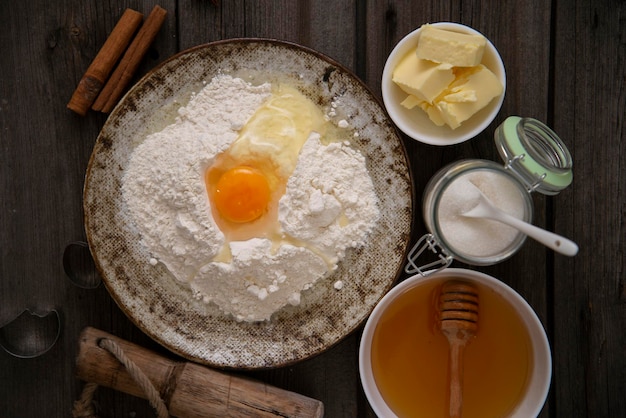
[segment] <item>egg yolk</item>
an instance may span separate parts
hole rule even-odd
[[[239,223],[243,223],[252,221],[258,218],[266,212],[270,199],[270,189],[268,181],[266,177],[260,170],[247,166],[237,166],[226,171],[221,175],[215,186],[214,199],[215,206],[221,216],[230,222]]]

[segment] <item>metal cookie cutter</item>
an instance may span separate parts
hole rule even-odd
[[[24,309],[19,315],[0,326],[0,347],[13,356],[20,358],[32,358],[40,356],[47,352],[56,344],[61,332],[61,314],[55,309],[47,311],[39,311],[28,309]]]
[[[66,274],[72,283],[80,288],[89,289],[95,289],[100,285],[101,279],[97,272],[96,268],[87,243],[80,241],[76,241],[68,244],[65,249],[63,255],[63,267]]]

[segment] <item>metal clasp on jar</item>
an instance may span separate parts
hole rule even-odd
[[[405,273],[413,275],[418,274],[423,275],[427,272],[432,271],[437,271],[447,267],[452,263],[453,258],[444,248],[440,246],[437,240],[433,234],[426,234],[420,238],[411,249],[407,257],[408,262],[404,268]],[[434,261],[426,262],[426,264],[420,265],[418,261],[420,257],[425,258],[429,256],[434,257]]]
[[[517,179],[521,181],[529,192],[533,192],[539,187],[543,184],[543,182],[547,175],[545,172],[541,175],[534,175],[534,176],[527,172],[525,168],[521,164],[525,157],[525,154],[515,155],[513,158],[507,160],[505,164],[505,168],[511,171],[516,175]]]

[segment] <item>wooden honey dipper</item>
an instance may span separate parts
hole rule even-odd
[[[478,294],[476,289],[472,284],[465,282],[453,280],[445,282],[442,286],[439,300],[439,321],[441,330],[448,340],[450,347],[449,363],[450,381],[449,415],[453,418],[461,417],[463,400],[462,394],[463,374],[464,365],[463,354],[465,347],[475,336],[478,326]]]

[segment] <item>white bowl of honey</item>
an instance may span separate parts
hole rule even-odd
[[[359,353],[360,376],[364,391],[373,410],[380,417],[448,417],[450,409],[450,346],[440,327],[441,314],[439,305],[441,290],[445,283],[452,280],[460,281],[473,287],[478,297],[477,332],[464,349],[462,377],[462,416],[466,418],[495,416],[502,417],[534,417],[540,413],[547,397],[551,380],[551,357],[549,343],[541,322],[529,304],[514,290],[494,277],[472,270],[450,268],[422,276],[412,276],[393,288],[375,307],[364,328]]]

